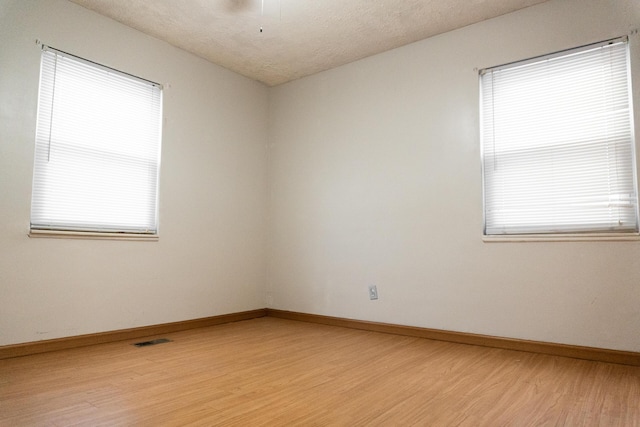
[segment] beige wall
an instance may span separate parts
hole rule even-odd
[[[635,0],[556,0],[455,31],[277,87],[270,92],[269,211],[269,271],[266,301],[274,308],[359,319],[500,336],[635,351],[640,351],[640,242],[483,243],[477,68],[489,67],[627,34],[640,27],[640,4]],[[636,124],[640,122],[640,35],[631,36]],[[368,301],[367,285],[377,284],[380,300]]]
[[[0,0],[0,345],[61,337],[197,318],[264,307],[266,175],[267,88],[261,85],[64,0]],[[164,128],[160,190],[160,242],[144,242],[44,239],[28,239],[31,188],[40,52],[35,40],[124,71],[164,84]]]

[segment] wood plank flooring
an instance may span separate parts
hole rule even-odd
[[[190,426],[547,426],[640,426],[640,367],[619,365],[435,341],[267,317],[163,335],[170,343],[138,348],[125,341],[4,360],[0,360],[0,426]]]

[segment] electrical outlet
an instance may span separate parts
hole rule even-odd
[[[368,288],[369,292],[369,296],[370,300],[376,300],[378,299],[378,295],[377,288],[375,285],[370,285]]]

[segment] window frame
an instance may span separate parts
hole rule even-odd
[[[517,61],[478,70],[479,103],[480,145],[481,154],[480,159],[481,166],[483,214],[482,219],[482,240],[486,242],[518,242],[575,241],[640,241],[640,196],[638,192],[637,143],[635,136],[634,101],[632,88],[631,51],[630,41],[628,35],[616,38]],[[485,153],[483,105],[483,89],[482,78],[484,74],[493,70],[523,66],[549,59],[563,57],[578,52],[599,47],[618,42],[626,43],[627,93],[630,111],[629,113],[631,141],[631,162],[633,186],[635,194],[635,229],[623,231],[602,231],[596,230],[575,232],[571,231],[563,232],[559,231],[545,232],[535,231],[524,233],[487,233],[487,199],[486,174],[485,170],[486,164]]]
[[[92,239],[159,241],[159,214],[160,176],[163,124],[163,85],[66,52],[43,44],[40,54],[40,70],[38,100],[38,112],[36,118],[36,131],[34,155],[30,221],[28,237]],[[156,112],[151,115],[151,123],[153,146],[150,163],[155,169],[150,187],[146,187],[148,195],[152,195],[149,213],[153,212],[152,229],[135,226],[130,227],[119,225],[117,217],[110,223],[104,221],[104,226],[76,225],[70,217],[47,224],[37,218],[34,225],[34,204],[36,200],[36,185],[43,185],[35,182],[38,171],[38,155],[42,156],[43,149],[40,132],[41,118],[41,109],[45,55],[53,53],[57,57],[67,58],[90,68],[92,72],[112,74],[118,79],[125,79],[135,85],[146,86],[157,94],[152,96],[155,100],[154,107],[150,109]],[[106,150],[98,159],[104,159],[126,156],[115,151]],[[81,144],[79,148],[84,151],[97,153],[96,148],[86,148]],[[53,88],[57,88],[55,82],[57,68],[54,72]],[[51,149],[51,130],[49,130],[49,152]],[[53,97],[49,108],[53,108]],[[112,164],[110,168],[122,165]],[[77,162],[77,154],[72,157]],[[98,191],[94,186],[91,191]]]

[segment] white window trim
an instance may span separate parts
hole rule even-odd
[[[633,241],[640,241],[640,233],[598,233],[568,234],[547,234],[515,235],[482,235],[482,241],[488,243],[497,243],[502,242],[507,243],[530,242],[590,242]]]
[[[28,235],[31,238],[45,238],[72,239],[95,240],[118,240],[141,241],[145,241],[152,242],[159,241],[159,234],[145,234],[123,233],[101,232],[70,231],[54,230],[31,229]]]

